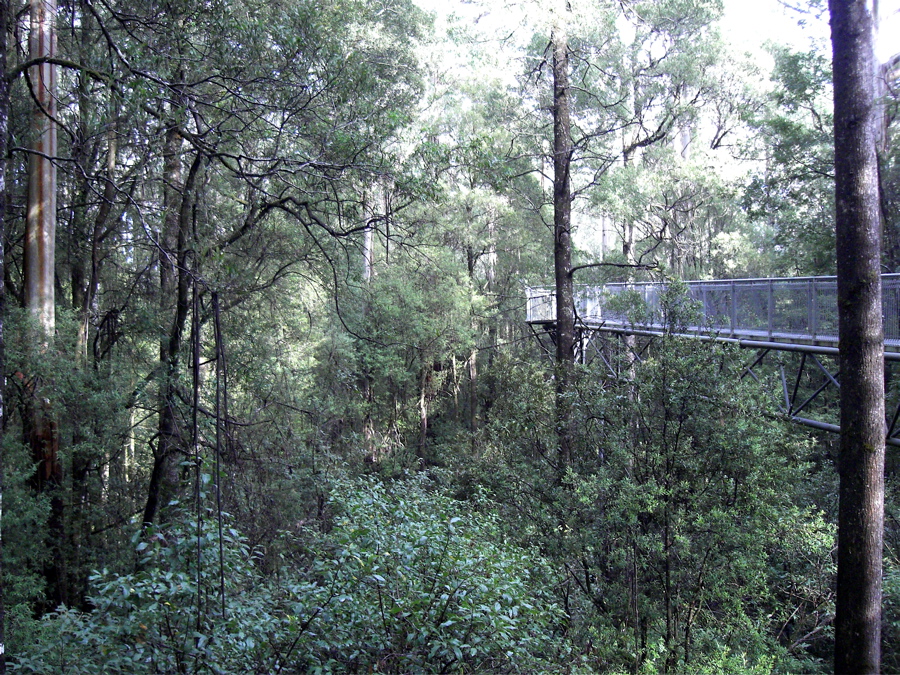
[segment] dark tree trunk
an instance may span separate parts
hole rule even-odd
[[[161,316],[172,316],[168,335],[160,341],[160,361],[161,367],[159,405],[158,439],[144,513],[144,524],[150,524],[158,517],[160,509],[166,505],[177,491],[179,480],[178,469],[180,457],[186,456],[190,437],[179,417],[177,384],[184,333],[189,310],[189,294],[192,276],[190,256],[192,213],[196,184],[203,160],[200,155],[195,156],[186,179],[182,180],[182,164],[181,153],[183,138],[174,124],[167,130],[164,154],[164,218],[160,257],[160,302]]]
[[[880,275],[881,230],[874,120],[872,22],[866,0],[830,0],[834,83],[837,258],[841,380],[841,423],[838,573],[835,630],[835,673],[878,673],[880,668],[880,642],[885,430],[883,370],[883,336]]]
[[[6,233],[5,223],[6,207],[6,163],[10,96],[9,81],[5,74],[7,70],[7,36],[10,8],[8,0],[0,0],[0,449],[3,446],[3,433],[5,417],[5,402],[3,396],[5,388],[5,358],[3,324],[6,299],[4,279],[5,257],[4,245]],[[6,674],[5,645],[5,572],[3,562],[3,533],[2,511],[5,470],[5,457],[1,449],[0,450],[0,675]]]
[[[556,418],[560,471],[564,470],[571,458],[571,429],[572,408],[570,395],[575,357],[575,331],[572,266],[570,162],[572,155],[568,70],[568,49],[566,31],[560,26],[556,27],[552,38],[554,99],[553,108],[554,136],[554,189],[553,194],[554,216],[554,261],[556,292]]]

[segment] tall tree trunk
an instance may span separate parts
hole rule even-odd
[[[46,62],[30,67],[28,74],[34,105],[32,120],[33,138],[29,160],[28,198],[24,250],[24,305],[37,322],[37,343],[45,350],[49,349],[55,332],[55,259],[57,180],[55,158],[57,154],[56,103],[56,66]],[[55,492],[63,479],[58,450],[58,428],[51,403],[42,390],[42,383],[36,378],[32,378],[30,408],[27,413],[26,433],[36,470],[31,482],[35,490]],[[62,497],[58,493],[51,495],[51,511],[48,523],[51,554],[45,572],[48,588],[47,609],[67,601],[65,576],[61,547],[64,535]],[[56,24],[57,10],[55,0],[31,0],[30,11],[29,55],[32,60],[50,59],[56,56]]]
[[[6,176],[10,98],[9,79],[4,75],[7,71],[7,39],[10,11],[9,0],[0,0],[0,675],[6,674],[5,641],[5,571],[3,563],[3,496],[6,461],[2,448],[5,423],[5,402],[3,396],[5,389],[5,347],[3,328],[3,318],[5,314],[6,297],[4,280],[5,258],[4,244],[6,233],[5,223],[6,207]]]
[[[838,299],[841,372],[841,421],[838,571],[835,631],[835,673],[878,673],[880,668],[880,643],[885,431],[883,369],[883,335],[880,274],[881,230],[874,120],[872,30],[872,18],[865,0],[830,0],[833,55]]]
[[[370,225],[364,230],[363,255],[363,279],[367,284],[371,282],[374,276],[374,226]]]
[[[363,236],[363,281],[366,288],[364,288],[361,312],[364,323],[369,311],[369,295],[375,274],[375,224],[376,216],[374,212],[369,216],[367,193],[363,190],[362,199],[362,214],[369,220]],[[370,367],[361,364],[359,378],[363,404],[363,435],[367,461],[375,462],[377,458],[376,437],[372,412],[374,396],[373,386],[374,382]]]
[[[468,378],[468,423],[470,435],[470,442],[474,450],[476,434],[478,429],[478,370],[477,365],[478,349],[476,340],[473,345],[466,363]],[[475,276],[477,258],[474,248],[470,245],[466,248],[468,276],[473,288],[477,287]],[[478,336],[479,328],[479,322],[477,314],[473,307],[471,311],[471,328],[474,336]],[[466,204],[467,221],[471,222],[472,205]]]
[[[189,310],[189,293],[193,275],[189,267],[193,202],[196,189],[196,182],[204,159],[196,154],[185,179],[182,170],[182,151],[183,139],[176,125],[172,124],[167,130],[164,152],[164,212],[163,231],[160,238],[160,309],[162,317],[171,316],[168,333],[160,342],[160,362],[161,366],[159,404],[158,439],[144,513],[144,524],[151,524],[177,490],[179,480],[178,471],[178,457],[187,453],[189,435],[179,420],[177,386],[184,333]]]
[[[29,68],[29,77],[35,104],[32,123],[34,138],[29,161],[29,185],[24,254],[24,305],[36,320],[40,334],[37,339],[46,348],[52,339],[55,329],[55,290],[54,286],[57,176],[54,162],[57,152],[55,65],[45,63]],[[29,416],[29,440],[37,470],[33,483],[39,491],[59,483],[61,476],[56,425],[47,401],[41,395],[39,382],[33,382],[32,410]],[[31,59],[52,58],[56,52],[55,20],[56,16],[55,0],[32,0],[31,8],[29,46]]]
[[[428,395],[430,387],[431,377],[431,371],[430,364],[425,363],[422,368],[419,393],[419,439],[417,449],[417,458],[421,460],[425,460],[425,455],[427,444],[428,422]]]
[[[575,332],[572,266],[570,162],[572,153],[568,72],[568,47],[563,15],[559,17],[552,36],[554,101],[553,105],[554,147],[554,188],[553,195],[554,217],[554,263],[556,290],[556,423],[560,471],[564,470],[571,458],[571,428],[572,408],[570,391],[573,377],[575,354]]]
[[[38,321],[48,341],[52,336],[55,328],[54,267],[55,259],[56,199],[57,186],[56,169],[53,159],[57,155],[56,102],[56,67],[48,62],[30,68],[28,74],[35,103],[32,130],[34,138],[29,164],[29,191],[26,227],[24,272],[25,276],[25,304]],[[31,5],[29,49],[31,59],[53,58],[56,54],[56,0],[32,0]]]

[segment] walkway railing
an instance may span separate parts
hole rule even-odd
[[[724,280],[686,282],[687,294],[694,308],[692,325],[680,327],[678,332],[727,339],[739,339],[836,348],[838,344],[836,277],[800,277],[790,278]],[[663,283],[639,282],[576,287],[575,301],[577,320],[587,326],[601,329],[661,331],[667,325],[660,299],[667,285]],[[883,309],[886,352],[900,352],[900,274],[887,274],[882,277]],[[527,320],[531,323],[552,323],[555,319],[555,294],[553,289],[528,289]]]

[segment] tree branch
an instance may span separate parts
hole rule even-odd
[[[658,262],[654,261],[653,263],[647,264],[643,264],[639,263],[635,264],[604,262],[593,263],[575,266],[568,273],[571,278],[577,270],[590,268],[604,267],[625,268],[644,270],[653,270],[658,268]]]

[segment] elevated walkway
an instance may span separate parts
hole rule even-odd
[[[822,430],[840,432],[837,422],[837,393],[840,387],[838,349],[837,286],[835,277],[802,277],[794,278],[748,279],[685,282],[687,299],[681,315],[690,319],[674,322],[663,314],[662,300],[667,284],[651,282],[615,283],[599,286],[577,286],[574,294],[580,358],[587,360],[592,354],[602,359],[613,375],[621,376],[610,356],[606,336],[641,336],[650,340],[666,331],[687,337],[734,344],[757,351],[742,375],[757,379],[774,377],[781,392],[775,399],[782,412],[795,422]],[[885,364],[889,398],[899,399],[888,404],[886,444],[900,447],[900,397],[896,396],[897,384],[891,365],[900,362],[900,274],[882,274]],[[530,288],[527,295],[527,321],[547,354],[553,353],[546,339],[555,340],[556,304],[554,288]],[[641,360],[644,347],[632,351],[632,359]],[[809,416],[814,406],[818,411],[813,418]],[[784,354],[766,359],[771,352]]]
[[[838,344],[836,277],[798,277],[787,278],[698,281],[685,282],[688,298],[695,303],[694,325],[679,326],[676,332],[689,336],[741,344],[747,347],[767,347],[783,350],[836,355]],[[658,335],[666,329],[666,318],[662,314],[660,299],[666,287],[666,283],[637,282],[575,287],[576,320],[579,326],[614,333]],[[900,360],[900,274],[882,275],[886,360]],[[555,323],[555,293],[552,288],[528,288],[527,323],[551,328]]]

